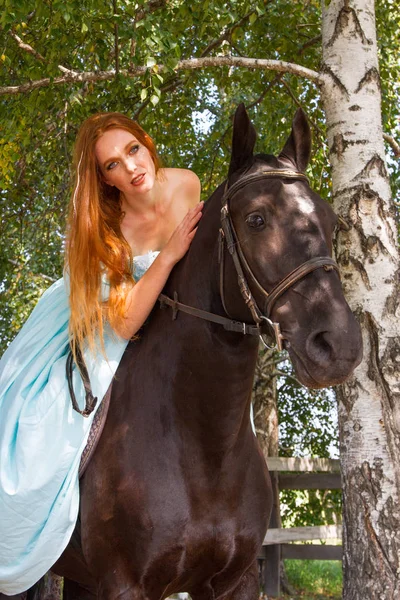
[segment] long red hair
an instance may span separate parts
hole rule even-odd
[[[120,226],[122,214],[119,190],[106,184],[103,179],[95,155],[95,143],[109,129],[123,129],[133,134],[139,142],[148,149],[155,165],[156,174],[160,167],[160,163],[153,140],[148,135],[137,123],[121,113],[99,113],[90,117],[82,124],[77,137],[74,154],[75,185],[70,204],[67,231],[65,266],[70,282],[70,317],[69,326],[72,349],[75,355],[77,345],[82,346],[84,340],[93,351],[95,344],[95,339],[99,340],[103,350],[104,323],[107,319],[113,328],[123,318],[127,290],[135,284],[132,275],[132,262],[133,258],[130,246],[122,235]],[[106,303],[101,299],[101,279],[104,274],[108,277],[110,294]]]

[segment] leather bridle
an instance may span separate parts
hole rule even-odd
[[[254,324],[237,321],[180,303],[176,291],[173,300],[164,294],[160,294],[159,299],[161,306],[169,306],[173,308],[173,320],[179,311],[213,322],[221,324],[229,331],[237,331],[245,334],[258,335],[265,344],[263,325],[267,325],[276,343],[277,349],[281,351],[283,337],[278,322],[273,322],[270,318],[272,309],[277,300],[292,286],[308,274],[321,267],[328,271],[334,269],[339,273],[338,264],[331,257],[315,257],[303,263],[287,275],[269,292],[264,289],[254,274],[245,256],[235,229],[229,210],[229,201],[235,193],[247,185],[262,180],[272,178],[303,180],[308,181],[306,174],[296,171],[287,169],[262,170],[256,173],[243,176],[229,187],[227,181],[222,199],[221,220],[221,227],[219,231],[219,245],[220,293],[222,303],[226,314],[230,317],[226,305],[224,289],[224,265],[226,248],[231,256],[237,273],[239,288],[243,298],[251,313]],[[260,309],[250,289],[248,280],[252,283],[264,299],[264,311]]]

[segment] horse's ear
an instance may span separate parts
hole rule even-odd
[[[309,162],[311,151],[311,133],[305,112],[299,107],[295,114],[292,124],[292,130],[279,156],[290,160],[297,167],[299,171],[304,172]]]
[[[232,145],[232,152],[228,175],[229,176],[243,166],[253,154],[254,147],[256,139],[256,131],[249,118],[243,103],[241,103],[236,110],[234,117]]]

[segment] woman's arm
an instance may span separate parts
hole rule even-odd
[[[198,223],[201,217],[201,211],[203,207],[203,201],[190,209],[182,221],[175,230],[168,242],[148,270],[127,294],[126,313],[122,323],[115,329],[117,334],[126,339],[131,339],[143,324],[150,313],[170,274],[173,267],[186,253],[196,232]]]

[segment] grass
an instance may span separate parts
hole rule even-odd
[[[283,596],[281,600],[288,600],[291,598],[294,600],[340,600],[342,595],[342,570],[340,561],[296,560],[285,560],[285,567],[287,576],[290,583],[296,590],[296,596]]]
[[[307,560],[291,560],[284,560],[287,577],[291,585],[296,591],[295,595],[286,595],[272,599],[268,596],[268,600],[341,600],[342,596],[342,572],[341,563],[337,561]],[[181,600],[177,594],[169,598],[175,600]],[[261,596],[266,600],[266,596]]]

